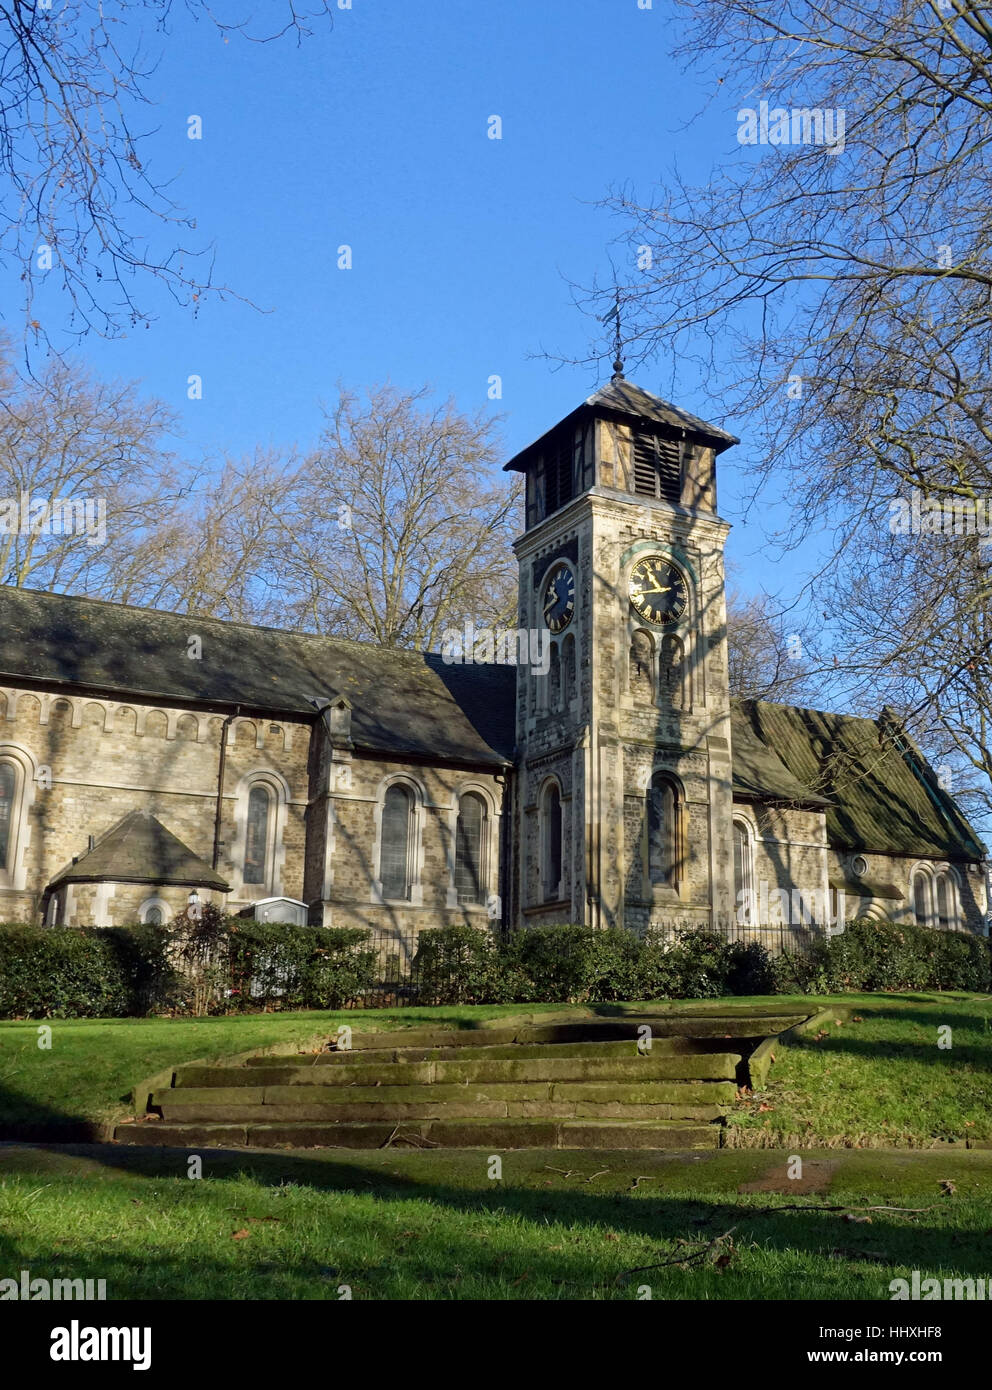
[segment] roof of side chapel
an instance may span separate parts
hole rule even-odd
[[[986,853],[980,838],[909,737],[890,716],[872,719],[755,700],[735,701],[732,732],[735,793],[746,798],[749,779],[766,797],[775,793],[771,759],[785,767],[792,779],[813,794],[813,799],[796,798],[825,810],[828,843],[835,848],[941,859],[982,859]],[[740,765],[753,758],[751,768]]]
[[[59,872],[52,880],[52,886],[73,882],[123,882],[207,887],[224,892],[230,891],[230,886],[213,868],[151,814],[135,809],[126,815],[105,833],[93,847]]]

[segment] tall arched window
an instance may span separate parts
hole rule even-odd
[[[400,783],[387,788],[383,804],[381,829],[380,864],[381,893],[385,899],[406,900],[411,897],[410,858],[411,825],[413,810],[413,798],[410,789]]]
[[[0,869],[7,869],[12,837],[12,827],[14,818],[16,789],[16,770],[9,762],[0,763]]]
[[[930,925],[932,920],[931,887],[929,878],[923,871],[918,871],[913,875],[912,892],[914,916],[916,924],[924,926]]]
[[[271,805],[271,795],[268,787],[258,784],[251,788],[248,799],[245,842],[243,882],[247,885],[264,885],[266,881],[266,865],[269,837],[269,825]]]
[[[485,806],[480,796],[468,792],[460,798],[456,827],[455,884],[459,903],[485,904],[487,889],[484,860]]]
[[[678,876],[679,805],[675,785],[661,774],[655,774],[647,795],[648,878],[651,884],[662,884],[672,887],[676,887]]]
[[[558,785],[552,781],[545,790],[542,807],[542,886],[544,901],[556,901],[561,898],[563,891],[562,877],[563,859],[563,830],[561,797]]]
[[[960,902],[957,882],[953,873],[950,869],[945,868],[938,871],[936,882],[936,896],[937,918],[939,927],[945,930],[958,929],[960,925]]]
[[[938,926],[944,930],[950,929],[951,921],[950,890],[947,874],[940,874],[936,882],[937,916]]]
[[[752,844],[749,830],[744,822],[733,821],[734,877],[738,920],[741,924],[751,922],[755,915],[753,911],[754,881]]]

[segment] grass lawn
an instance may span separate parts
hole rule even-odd
[[[0,1148],[0,1275],[106,1279],[108,1298],[337,1300],[346,1285],[355,1299],[635,1300],[649,1287],[653,1299],[889,1299],[889,1282],[896,1277],[985,1278],[992,1272],[987,1235],[992,1213],[992,1153],[905,1154],[819,1152],[806,1157],[805,1181],[789,1181],[783,1156],[752,1150],[681,1155],[531,1151],[504,1155],[502,1181],[490,1180],[485,1151],[270,1154],[206,1153],[202,1179],[189,1179],[186,1152],[91,1146],[70,1151]],[[868,1212],[870,1205],[912,1209]]]
[[[854,1016],[846,1022],[828,1021],[818,1036],[808,1036],[795,1044],[777,1049],[766,1087],[737,1106],[730,1117],[726,1138],[731,1144],[781,1147],[901,1145],[932,1147],[951,1141],[992,1141],[992,997],[949,995],[852,996],[842,1001],[854,1005]]]
[[[204,1152],[202,1178],[189,1177],[187,1152],[108,1145],[32,1147],[0,1144],[0,1277],[105,1278],[109,1298],[338,1299],[347,1285],[356,1299],[637,1299],[648,1286],[654,1299],[886,1299],[896,1277],[985,1278],[992,1276],[992,1149],[967,1150],[959,1141],[992,1137],[992,998],[961,995],[867,995],[593,1006],[598,1014],[701,1008],[727,1012],[755,1003],[811,1013],[831,1002],[851,1008],[853,1018],[789,1047],[779,1047],[764,1091],[737,1104],[727,1130],[734,1147],[686,1154],[550,1151],[506,1152],[501,1180],[492,1178],[486,1151]],[[138,1081],[182,1061],[219,1058],[274,1045],[314,1046],[340,1025],[378,1030],[443,1022],[465,1029],[499,1018],[580,1012],[567,1006],[505,1007],[257,1015],[201,1020],[52,1020],[52,1048],[38,1048],[38,1023],[0,1022],[0,1124],[73,1118],[104,1122],[126,1113],[125,1096]],[[799,1178],[787,1170],[788,1155],[801,1147],[804,1169]],[[938,1028],[950,1026],[950,1048],[938,1047]]]

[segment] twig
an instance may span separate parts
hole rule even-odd
[[[720,1245],[730,1237],[737,1228],[736,1226],[731,1228],[726,1232],[707,1243],[704,1247],[690,1255],[684,1255],[644,1266],[636,1267],[621,1272],[614,1282],[618,1282],[636,1273],[640,1273],[650,1270],[678,1264],[685,1265],[694,1262],[702,1261],[713,1248]]]
[[[882,1211],[897,1212],[907,1214],[922,1214],[936,1209],[934,1205],[923,1208],[908,1208],[893,1206],[876,1205],[864,1207],[845,1205],[790,1204],[777,1207],[767,1207],[753,1209],[753,1214],[770,1214],[793,1211],[822,1212],[865,1212]]]

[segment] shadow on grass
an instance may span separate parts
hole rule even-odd
[[[932,1007],[926,1012],[911,1008],[872,1008],[864,1021],[869,1025],[881,1022],[924,1029],[928,1040],[897,1037],[877,1039],[857,1035],[857,1024],[832,1031],[819,1039],[809,1036],[799,1039],[791,1045],[809,1052],[815,1051],[861,1057],[867,1060],[882,1058],[947,1066],[971,1065],[980,1070],[992,1070],[992,1020],[969,1007],[968,1001],[948,1001],[938,1016]],[[940,1027],[951,1028],[950,1047],[938,1047]],[[972,1035],[972,1040],[965,1042],[955,1040],[963,1033]]]
[[[0,1230],[0,1273],[57,1269],[61,1277],[106,1279],[110,1297],[204,1298],[233,1296],[232,1281],[253,1280],[262,1297],[338,1298],[338,1283],[355,1285],[355,1296],[385,1296],[405,1280],[406,1297],[459,1297],[458,1286],[497,1282],[508,1297],[528,1297],[528,1287],[545,1289],[542,1298],[635,1297],[638,1285],[656,1280],[669,1296],[729,1297],[754,1297],[756,1277],[770,1279],[777,1289],[761,1296],[808,1299],[851,1295],[850,1278],[857,1279],[866,1298],[888,1299],[888,1284],[900,1269],[984,1279],[991,1274],[986,1216],[958,1229],[943,1228],[932,1215],[873,1214],[871,1224],[846,1221],[841,1213],[815,1209],[816,1198],[796,1197],[799,1211],[758,1210],[779,1207],[790,1199],[760,1194],[739,1202],[725,1193],[656,1197],[624,1190],[596,1193],[583,1184],[563,1189],[561,1176],[548,1175],[549,1189],[487,1183],[485,1151],[460,1154],[463,1188],[431,1171],[427,1154],[419,1177],[393,1172],[354,1155],[346,1163],[329,1157],[214,1151],[204,1155],[207,1182],[185,1183],[187,1150],[131,1150],[125,1166],[132,1177],[183,1179],[144,1199],[131,1214],[139,1232],[151,1213],[170,1212],[188,1200],[198,1209],[204,1204],[221,1240],[245,1222],[291,1218],[272,1189],[292,1182],[315,1192],[352,1193],[374,1201],[322,1209],[328,1236],[327,1256],[318,1259],[271,1247],[278,1225],[263,1227],[270,1247],[255,1254],[246,1241],[221,1260],[206,1250],[192,1260],[188,1246],[173,1256],[161,1248],[168,1233],[159,1225],[147,1258],[125,1248],[37,1257],[28,1237]],[[699,1249],[732,1230],[736,1250],[726,1271],[632,1270]],[[420,1230],[398,1229],[421,1219],[407,1208],[398,1224],[390,1206],[422,1201],[430,1221]],[[262,1185],[232,1205],[231,1179],[250,1178]],[[953,1207],[937,1196],[905,1204],[953,1216]],[[696,1168],[690,1156],[682,1157],[686,1189],[692,1190]],[[565,1170],[581,1156],[558,1150],[550,1159]],[[532,1155],[526,1180],[539,1184],[542,1178]],[[497,1240],[487,1224],[494,1218],[507,1218]],[[373,1252],[362,1260],[345,1253],[349,1245]],[[305,1227],[312,1237],[316,1216],[308,1208]],[[583,1156],[607,1164],[620,1155]],[[626,1281],[615,1281],[621,1269],[632,1271]],[[623,1162],[637,1164],[637,1155],[623,1154]],[[97,1163],[114,1159],[86,1152]],[[818,1286],[796,1286],[806,1276]],[[570,1238],[586,1248],[568,1250]],[[473,1217],[487,1228],[472,1231]]]

